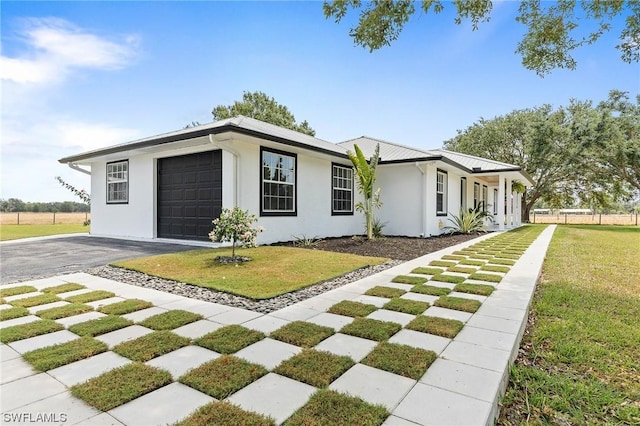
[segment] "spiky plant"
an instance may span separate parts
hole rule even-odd
[[[362,212],[365,216],[365,220],[368,240],[375,237],[373,232],[374,222],[374,209],[378,208],[383,204],[380,200],[380,188],[374,191],[374,186],[376,178],[376,173],[379,157],[379,144],[377,144],[374,153],[368,162],[361,149],[356,145],[354,145],[355,153],[349,151],[348,155],[354,167],[359,191],[364,196],[364,202],[358,202],[355,207],[357,211]]]

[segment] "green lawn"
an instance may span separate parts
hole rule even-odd
[[[240,255],[252,257],[253,261],[237,264],[222,264],[214,260],[216,256],[230,256],[231,249],[203,249],[116,262],[116,266],[143,272],[148,274],[256,299],[265,299],[306,287],[319,282],[333,278],[362,267],[384,263],[388,259],[360,256],[348,254],[288,247],[263,246],[254,248],[240,250]]]
[[[25,238],[45,236],[74,233],[85,233],[89,232],[89,226],[85,226],[81,224],[46,224],[40,225],[0,225],[0,241],[12,240]]]
[[[617,226],[558,226],[549,249],[531,311],[537,319],[522,344],[526,351],[526,363],[520,357],[511,371],[511,380],[504,401],[500,424],[508,425],[527,421],[532,424],[640,424],[640,261],[640,228]]]

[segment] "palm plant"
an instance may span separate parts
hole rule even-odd
[[[380,188],[374,191],[374,187],[379,156],[379,143],[372,156],[368,162],[361,149],[356,145],[354,145],[355,153],[348,151],[348,155],[354,167],[357,180],[358,189],[364,198],[364,202],[358,202],[355,207],[357,211],[364,213],[365,217],[367,236],[369,240],[375,237],[373,232],[374,220],[374,209],[378,208],[383,204],[380,200]]]
[[[475,208],[471,208],[466,211],[465,210],[461,210],[459,215],[448,219],[452,224],[444,227],[443,230],[448,233],[452,233],[456,232],[469,234],[469,233],[485,231],[487,222],[494,223],[494,217],[484,207],[484,203],[480,202]]]

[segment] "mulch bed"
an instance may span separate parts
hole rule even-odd
[[[390,258],[396,260],[410,260],[475,238],[484,234],[474,233],[472,234],[456,234],[436,236],[425,238],[401,237],[384,237],[373,240],[368,240],[362,236],[331,238],[324,239],[304,248],[356,254],[358,255]],[[303,247],[295,242],[285,242],[276,245]]]

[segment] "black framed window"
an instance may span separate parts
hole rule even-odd
[[[482,188],[482,195],[483,211],[487,211],[488,205],[488,187],[485,185],[483,185]]]
[[[296,190],[297,156],[294,154],[263,148],[261,148],[261,215],[265,216],[296,215]]]
[[[477,208],[481,200],[480,199],[481,195],[480,184],[476,182],[475,184],[474,182],[473,200],[473,204],[475,210]]]
[[[461,210],[466,211],[467,207],[467,182],[466,177],[462,177],[460,183],[460,206]]]
[[[332,164],[332,214],[337,215],[353,214],[353,199],[354,177],[353,168],[337,164]]]
[[[128,190],[129,176],[128,172],[129,160],[123,160],[121,161],[106,163],[106,183],[107,187],[106,196],[106,200],[107,204],[124,204],[128,203]]]
[[[496,215],[498,214],[498,206],[499,202],[498,195],[498,190],[499,189],[495,188],[493,190],[493,198],[494,196],[493,203],[493,214]]]
[[[447,172],[441,170],[437,170],[436,191],[436,212],[438,216],[447,215]]]

